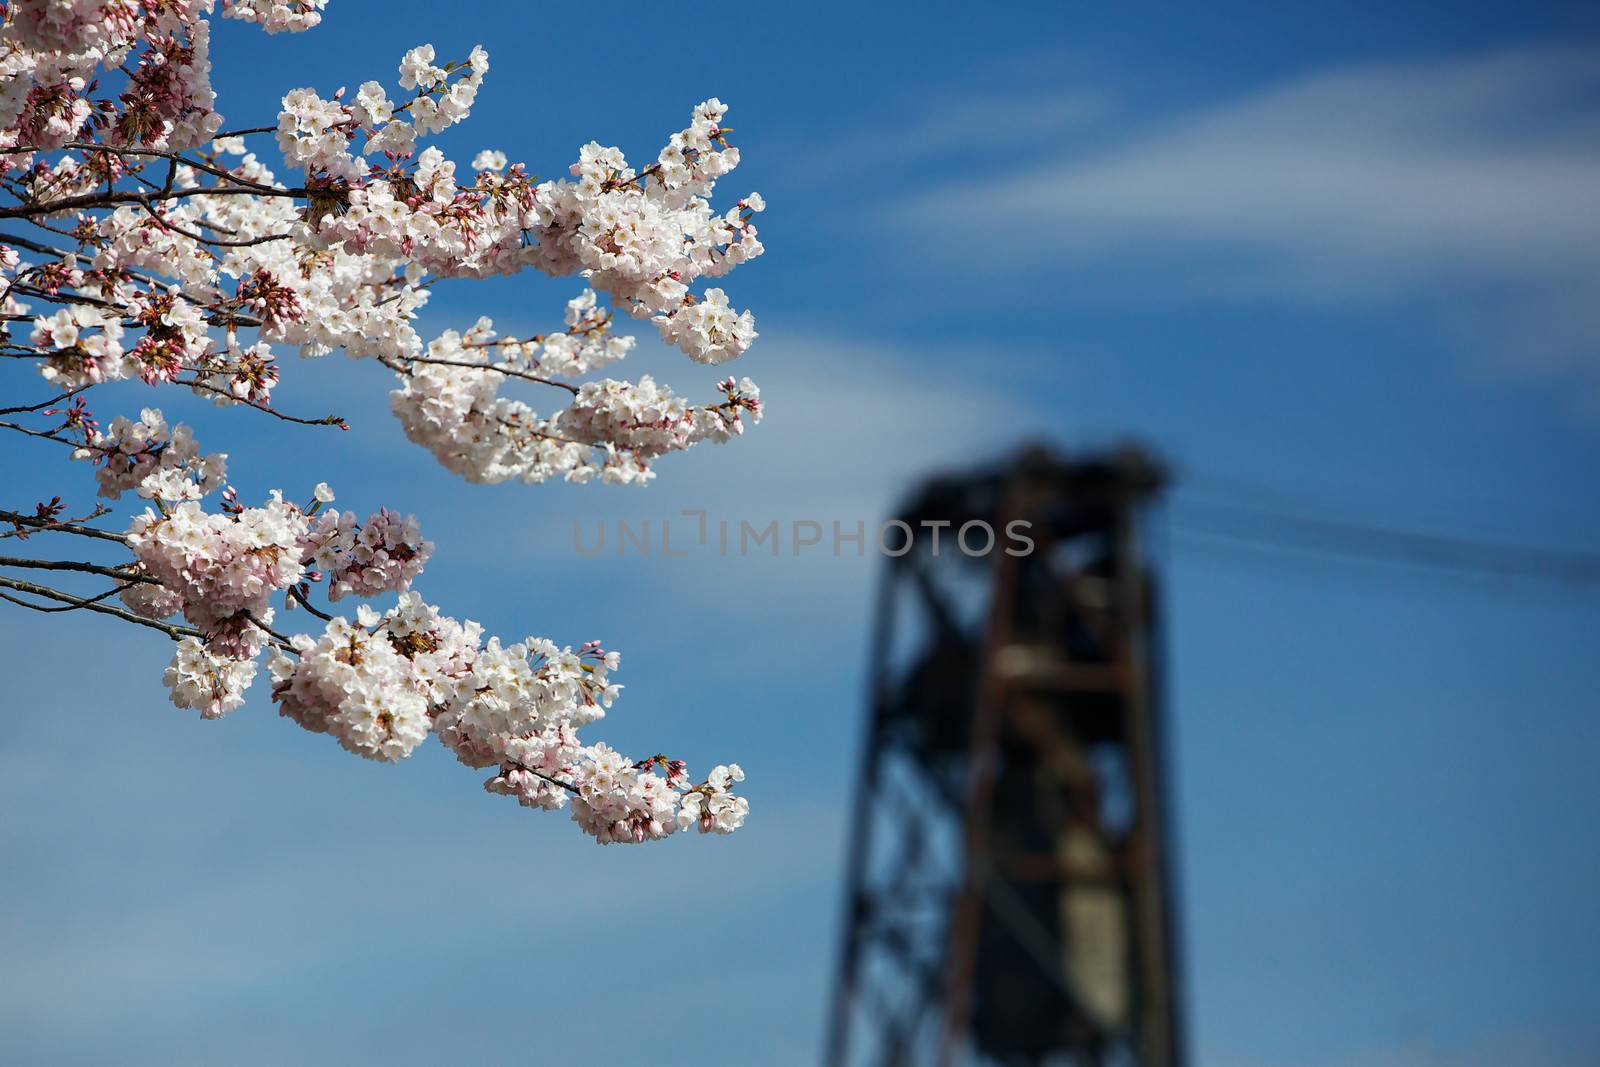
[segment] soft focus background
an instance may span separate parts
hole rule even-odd
[[[553,176],[592,138],[646,162],[704,97],[726,100],[745,162],[723,191],[764,193],[766,257],[728,279],[734,304],[754,308],[763,337],[735,369],[762,384],[771,415],[741,442],[663,461],[652,488],[466,486],[405,441],[385,405],[390,376],[375,364],[288,361],[279,406],[351,419],[348,435],[162,400],[222,451],[244,499],[332,482],[342,507],[414,511],[439,547],[419,590],[511,639],[530,632],[623,649],[626,696],[592,736],[644,755],[666,747],[700,772],[728,758],[744,763],[754,816],[740,836],[600,850],[566,822],[482,793],[477,775],[431,744],[398,768],[364,763],[277,718],[262,687],[229,719],[205,724],[165,703],[166,639],[107,620],[0,613],[6,724],[0,743],[0,1060],[11,1063],[568,1062],[816,1063],[836,943],[846,819],[860,736],[872,557],[582,558],[572,550],[572,521],[664,519],[692,506],[731,520],[877,521],[922,472],[991,457],[1025,438],[1076,448],[1134,436],[1163,453],[1179,476],[1156,546],[1169,580],[1170,682],[1190,1043],[1200,1065],[1339,1067],[1600,1064],[1596,798],[1597,585],[1475,576],[1269,550],[1202,534],[1194,520],[1209,499],[1264,501],[1307,513],[1519,544],[1595,549],[1600,528],[1600,8],[1580,3],[1137,6],[885,4],[691,10],[679,5],[487,5],[334,0],[322,27],[294,38],[218,22],[216,84],[231,125],[271,122],[283,90],[392,81],[402,51],[426,40],[450,58],[484,42],[494,64],[474,117],[443,141],[458,160],[493,146]],[[507,332],[548,329],[579,284],[528,277],[440,288],[424,322],[431,333],[489,315]],[[91,497],[90,472],[23,445],[4,470],[6,506]],[[717,377],[642,336],[632,367],[703,398]],[[148,396],[133,386],[111,395],[131,414]]]

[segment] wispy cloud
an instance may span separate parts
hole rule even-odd
[[[916,107],[883,108],[865,117],[861,128],[811,138],[828,144],[828,151],[799,153],[812,181],[832,180],[851,173],[875,173],[887,168],[900,169],[938,161],[965,145],[975,142],[995,146],[1027,144],[1043,137],[1059,137],[1095,124],[1112,113],[1113,101],[1102,93],[1083,91],[1039,93],[1033,86],[991,91],[979,96],[965,95],[947,100],[919,101]]]
[[[1450,60],[1337,69],[1264,88],[1250,95],[1130,124],[1124,134],[1076,151],[1069,148],[986,180],[950,182],[897,209],[899,223],[966,261],[1008,267],[1090,263],[1135,285],[1182,296],[1258,298],[1265,294],[1320,301],[1423,301],[1442,324],[1502,347],[1515,343],[1529,361],[1557,362],[1600,341],[1600,318],[1593,311],[1600,264],[1600,52],[1553,47]]]

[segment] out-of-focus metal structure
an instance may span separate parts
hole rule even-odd
[[[1072,462],[1032,448],[1001,468],[928,482],[898,517],[916,536],[912,550],[886,561],[873,648],[870,723],[857,799],[842,950],[827,1055],[832,1067],[976,1063],[1180,1067],[1183,1061],[1172,879],[1165,810],[1154,584],[1138,539],[1142,514],[1164,483],[1160,467],[1135,448]],[[967,549],[983,547],[982,527],[997,535],[992,551],[968,556],[957,536],[968,526]]]

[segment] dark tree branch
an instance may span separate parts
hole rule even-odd
[[[74,522],[59,522],[7,510],[0,509],[0,520],[14,525],[44,532],[59,532],[127,544],[127,539],[125,535],[78,524]],[[86,518],[94,518],[107,512],[101,509]]]
[[[93,598],[84,598],[33,583],[0,576],[0,586],[69,605],[73,608],[84,609],[113,616],[135,624],[160,631],[175,640],[188,636],[204,639],[206,635],[201,631],[191,626],[166,623],[145,618],[130,611],[98,602],[118,590],[114,590]],[[56,611],[61,609],[48,608],[10,597],[5,597],[10,602],[39,611]]]
[[[15,414],[33,412],[64,401],[92,387],[93,383],[76,388],[52,398],[30,405],[17,406],[0,408],[0,414]]]
[[[184,385],[199,391],[203,391],[225,397],[240,404],[263,412],[282,420],[302,425],[315,426],[346,426],[345,420],[341,416],[332,415],[318,419],[309,419],[290,415],[264,404],[239,397],[230,391],[203,381],[195,380],[179,380],[176,384]]]
[[[25,558],[0,556],[0,566],[42,570],[73,571],[111,577],[124,582],[135,583],[161,584],[149,576],[130,572],[123,568],[117,568],[77,561],[44,560]]]
[[[0,218],[32,218],[37,216],[58,214],[74,210],[104,208],[147,201],[163,201],[198,196],[254,195],[307,199],[311,195],[309,190],[237,187],[202,187],[198,186],[152,194],[133,192],[115,192],[84,194],[44,203],[31,203],[11,208],[0,208]]]
[[[11,422],[0,420],[0,429],[9,429],[26,435],[59,443],[75,448],[79,447],[78,443],[67,438],[57,437],[53,432],[39,431]]]
[[[469,361],[426,356],[408,356],[394,362],[431,364],[494,372],[516,378],[563,389],[574,395],[578,394],[579,388],[573,384],[556,379],[545,377],[490,363],[477,363]],[[398,372],[404,373],[404,368],[386,360],[385,364]]]
[[[290,599],[298,603],[314,616],[324,621],[333,621],[334,616],[315,607],[304,594],[300,592],[299,587],[291,586],[287,592]]]
[[[99,603],[130,588],[130,584],[124,583],[86,600],[82,603],[50,607],[40,605],[6,594],[0,593],[0,600],[43,613],[61,613],[84,609],[89,605]]]
[[[254,238],[238,239],[210,238],[172,222],[156,212],[149,199],[149,197],[138,202],[146,213],[164,229],[203,244],[221,247],[248,247],[291,238],[292,234],[272,234]]]

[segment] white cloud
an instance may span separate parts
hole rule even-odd
[[[1263,293],[1323,301],[1425,301],[1447,326],[1502,347],[1516,343],[1530,360],[1552,361],[1600,341],[1593,294],[1600,279],[1600,124],[1600,57],[1593,51],[1542,48],[1457,60],[1336,70],[1273,86],[1243,98],[1196,108],[1166,120],[1135,123],[1123,135],[979,182],[954,183],[934,190],[898,210],[900,223],[966,260],[1009,268],[1061,263],[1089,264],[1140,287],[1185,296],[1259,298]]]
[[[841,132],[833,129],[809,135],[804,144],[827,143],[829,151],[795,151],[811,182],[832,182],[851,174],[868,174],[930,162],[974,142],[990,145],[1023,145],[1045,136],[1059,136],[1104,119],[1113,107],[1109,98],[1093,92],[1037,93],[1024,88],[932,100],[918,98],[915,103],[880,109],[863,117],[862,128]]]

